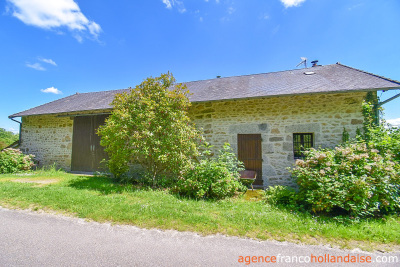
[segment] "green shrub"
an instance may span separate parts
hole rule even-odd
[[[383,121],[383,124],[369,129],[368,131],[368,135],[365,139],[368,146],[373,147],[378,150],[384,155],[388,152],[393,154],[393,158],[399,165],[400,161],[400,128],[395,128],[385,124]]]
[[[272,205],[282,205],[291,207],[295,207],[297,203],[297,198],[295,190],[292,188],[287,186],[275,185],[277,186],[272,186],[268,187],[265,191],[266,202]]]
[[[177,190],[180,194],[196,198],[207,198],[220,199],[232,196],[238,189],[240,185],[239,181],[229,171],[223,164],[210,160],[202,160],[201,162],[187,172],[185,176],[179,179],[177,185]]]
[[[26,171],[31,169],[34,165],[33,160],[34,156],[32,155],[25,155],[18,149],[7,148],[0,152],[0,172],[1,174],[10,173],[15,173],[21,171]]]
[[[149,77],[127,93],[117,94],[112,103],[113,109],[105,124],[99,128],[98,133],[101,137],[101,144],[109,155],[108,166],[112,174],[116,177],[120,177],[129,171],[130,164],[140,164],[151,178],[154,187],[157,183],[157,179],[168,176],[173,177],[179,176],[181,171],[191,165],[192,158],[198,155],[198,144],[203,141],[202,133],[195,126],[188,115],[188,110],[191,105],[188,97],[190,93],[184,84],[175,84],[175,79],[172,74],[168,73],[155,78]]]
[[[354,216],[364,216],[392,212],[400,208],[400,177],[399,179],[400,170],[399,166],[393,160],[393,155],[388,152],[380,154],[379,151],[371,146],[367,147],[366,143],[357,143],[353,144],[347,144],[331,149],[312,149],[307,152],[305,160],[296,160],[296,166],[291,172],[297,179],[297,183],[299,186],[299,199],[311,205],[313,212],[331,212],[336,208],[343,209]]]
[[[175,187],[174,186],[174,191],[182,195],[199,199],[200,198],[222,199],[224,198],[233,196],[237,191],[244,191],[245,187],[239,182],[239,175],[238,171],[242,170],[243,163],[239,162],[233,152],[232,152],[229,144],[225,144],[223,150],[221,150],[217,158],[211,158],[206,156],[210,154],[208,149],[203,154],[207,157],[203,157],[202,159],[186,172],[184,176],[179,178]]]
[[[0,150],[12,144],[13,143],[18,140],[19,136],[18,134],[15,134],[11,132],[4,129],[5,128],[0,128]]]
[[[374,107],[372,104],[364,102],[363,105],[364,124],[363,127],[364,132],[357,135],[358,140],[362,142],[366,142],[367,146],[372,147],[380,151],[382,155],[386,154],[388,152],[394,154],[394,159],[399,165],[400,161],[400,128],[393,127],[388,124],[383,120],[381,120],[381,123],[377,125],[376,122]],[[383,115],[383,111],[381,108],[381,112]]]

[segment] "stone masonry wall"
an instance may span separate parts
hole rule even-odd
[[[237,154],[237,134],[261,134],[262,140],[262,153],[263,163],[262,167],[264,186],[279,184],[286,185],[294,185],[286,168],[293,166],[293,133],[314,133],[314,147],[333,147],[341,143],[344,126],[353,138],[357,128],[361,128],[363,120],[361,103],[366,94],[362,92],[354,93],[307,95],[220,101],[201,103],[193,103],[190,114],[197,126],[203,129],[207,141],[214,145],[214,153],[223,147],[224,142],[229,142]],[[60,117],[56,115],[39,115],[22,117],[22,137],[21,150],[27,154],[34,154],[42,167],[55,163],[59,167],[69,171],[71,167],[73,124],[72,117]],[[107,110],[98,110],[90,113],[107,112]],[[71,112],[70,116],[77,115]]]
[[[73,117],[84,113],[85,115],[94,114],[110,113],[110,109],[105,109],[103,110],[97,110],[78,112],[73,112],[51,115],[38,115],[22,117],[22,125],[21,138],[22,140],[20,148],[23,153],[35,155],[35,159],[39,161],[39,167],[51,165],[55,163],[57,167],[69,171],[71,170],[72,149],[73,129]]]
[[[47,166],[56,163],[56,167],[69,171],[71,166],[72,139],[73,131],[73,120],[69,117],[59,117],[52,115],[41,115],[37,116],[28,116],[22,118],[21,144],[20,149],[26,154],[32,154],[36,156],[35,159],[39,161],[39,166]]]
[[[285,185],[294,185],[286,168],[294,165],[293,145],[293,133],[314,133],[314,147],[333,147],[341,143],[344,126],[353,138],[357,129],[362,127],[363,120],[362,111],[362,101],[367,93],[361,92],[354,93],[307,95],[236,100],[199,103],[194,103],[191,109],[190,115],[194,120],[197,126],[203,129],[207,141],[214,145],[215,152],[222,148],[225,142],[229,142],[237,154],[237,134],[261,134],[262,140],[262,156],[263,160],[262,169],[264,186],[280,184]]]

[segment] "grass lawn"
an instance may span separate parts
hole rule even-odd
[[[219,201],[199,201],[182,198],[161,190],[149,190],[139,189],[133,186],[120,185],[112,182],[109,178],[77,175],[54,171],[39,171],[28,174],[10,175],[0,175],[0,205],[4,207],[13,208],[49,210],[101,222],[108,222],[134,225],[146,228],[173,229],[181,231],[191,231],[203,234],[214,234],[219,233],[229,235],[253,238],[264,240],[270,239],[311,244],[329,244],[345,248],[353,248],[357,247],[367,250],[400,250],[400,218],[396,216],[387,217],[382,220],[371,219],[352,224],[341,224],[330,218],[315,217],[309,214],[296,213],[269,206],[263,201],[255,201],[250,194],[255,192],[249,191],[246,195],[232,199]]]

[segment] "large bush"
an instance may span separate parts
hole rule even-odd
[[[245,188],[239,181],[240,176],[238,172],[243,169],[243,163],[239,161],[236,156],[231,150],[229,144],[225,144],[223,150],[219,151],[219,156],[212,158],[207,156],[209,151],[205,151],[206,156],[200,159],[200,161],[194,165],[194,167],[190,168],[183,177],[179,178],[173,191],[180,193],[179,194],[199,199],[200,198],[220,199],[233,196],[236,192],[245,190]]]
[[[400,180],[399,176],[400,172],[399,167],[393,160],[393,155],[387,151],[383,153],[376,149],[372,146],[368,146],[364,143],[356,143],[352,144],[345,144],[334,149],[312,149],[305,153],[307,158],[296,161],[296,166],[291,172],[297,179],[297,183],[299,186],[299,199],[309,204],[314,212],[330,212],[337,207],[347,211],[352,215],[359,216],[371,215],[381,213],[390,212],[400,208]]]
[[[34,165],[33,158],[35,157],[32,155],[24,155],[20,150],[16,149],[8,148],[0,152],[0,172],[1,174],[10,173],[15,173],[21,171],[26,171],[31,169]]]
[[[109,156],[109,169],[116,177],[120,177],[127,172],[131,164],[139,164],[144,168],[155,184],[156,178],[168,175],[175,177],[181,175],[184,169],[191,165],[192,158],[198,154],[197,147],[202,138],[200,131],[196,129],[188,116],[187,111],[191,104],[188,98],[189,92],[183,84],[175,84],[175,78],[169,73],[155,78],[150,77],[127,93],[117,94],[112,102],[113,110],[111,116],[106,120],[106,124],[97,132],[101,135],[101,142]]]

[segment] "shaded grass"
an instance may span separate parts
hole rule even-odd
[[[327,243],[350,248],[358,247],[369,250],[378,249],[400,249],[400,219],[395,216],[387,217],[383,220],[371,219],[365,220],[355,224],[342,224],[330,218],[319,218],[311,215],[279,209],[268,205],[261,201],[259,191],[250,192],[243,197],[219,201],[191,200],[171,194],[167,191],[160,190],[140,189],[131,185],[120,185],[105,177],[80,176],[54,171],[38,171],[26,176],[8,175],[0,175],[0,205],[11,207],[41,209],[47,209],[97,221],[136,225],[140,227],[166,229],[173,229],[181,231],[192,231],[204,234],[212,234],[219,233],[238,236],[262,239],[275,239],[281,241],[301,242],[311,244]],[[52,179],[59,179],[58,183],[45,185],[41,187],[26,183],[17,183],[11,181],[18,178],[37,180]]]

